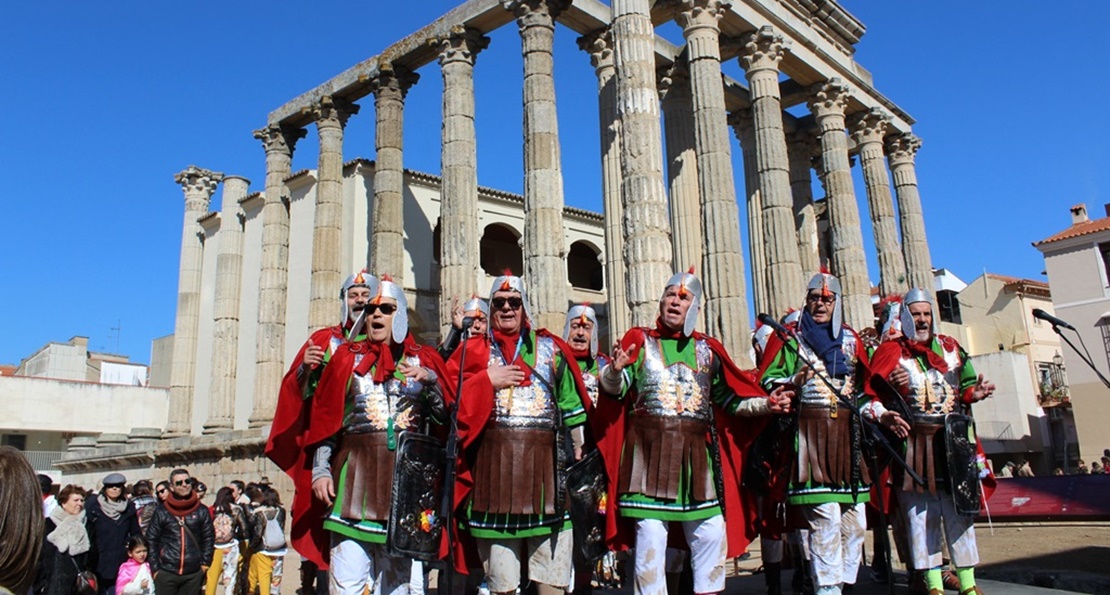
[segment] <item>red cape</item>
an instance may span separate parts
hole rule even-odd
[[[464,380],[461,394],[457,400],[458,404],[457,420],[459,452],[453,498],[455,519],[459,519],[465,508],[465,503],[473,486],[473,477],[468,462],[467,450],[472,447],[480,436],[493,411],[494,403],[494,389],[488,378],[491,342],[488,334],[470,337],[454,352],[446,365],[447,370],[445,378],[454,386],[460,374],[460,360],[465,349],[465,360],[462,372]],[[544,329],[535,329],[536,338],[551,338],[567,362],[566,370],[574,380],[593,430],[592,404],[572,350],[564,340]],[[468,568],[481,566],[468,534],[456,531],[455,546],[453,553],[456,570],[465,574]],[[447,552],[445,542],[440,553],[446,558]],[[514,362],[520,362],[519,351]]]
[[[296,356],[281,385],[278,402],[264,454],[290,476],[295,487],[290,534],[293,548],[324,570],[328,567],[329,538],[321,523],[329,508],[312,495],[312,461],[308,455],[310,448],[338,433],[341,428],[347,385],[353,371],[356,352],[365,351],[366,342],[344,342],[332,354],[322,373],[314,394],[308,399],[303,398],[301,384],[297,376],[308,343],[325,346],[332,337],[343,336],[340,327],[329,327],[315,332]],[[405,356],[420,356],[422,366],[430,369],[443,379],[446,373],[442,360],[434,349],[417,344],[409,334],[402,343]]]
[[[751,442],[762,430],[767,421],[766,417],[738,417],[724,414],[718,409],[715,419],[721,452],[722,480],[725,490],[722,500],[724,506],[728,544],[728,557],[736,557],[745,552],[748,544],[758,535],[756,521],[758,510],[755,495],[749,490],[741,490],[744,459]],[[607,521],[607,540],[611,548],[619,550],[634,547],[634,532],[632,520],[619,517],[617,502],[620,457],[624,446],[628,409],[635,400],[635,390],[630,388],[624,399],[619,400],[603,392],[596,407],[594,436],[603,454],[609,479]],[[691,338],[705,341],[721,362],[721,370],[729,387],[741,398],[767,396],[752,375],[739,369],[719,341],[696,331]],[[623,336],[620,345],[634,361],[637,357],[646,337],[658,338],[662,336],[658,329],[632,328]]]

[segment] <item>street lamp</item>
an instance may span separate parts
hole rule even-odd
[[[1058,368],[1062,367],[1064,361],[1062,356],[1058,350],[1056,352],[1052,359],[1053,364]]]

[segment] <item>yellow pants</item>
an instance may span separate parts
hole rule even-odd
[[[229,594],[233,592],[237,581],[237,577],[243,560],[239,554],[239,548],[237,544],[230,548],[215,547],[212,563],[207,572],[205,594],[210,595],[216,595],[216,588],[220,582],[221,576],[224,577],[225,593]]]
[[[280,586],[282,567],[282,559],[258,553],[254,553],[250,558],[248,577],[248,594],[270,595],[272,587]]]

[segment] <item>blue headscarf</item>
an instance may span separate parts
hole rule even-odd
[[[799,332],[809,346],[823,362],[828,373],[833,377],[842,378],[850,374],[851,370],[842,348],[842,328],[832,329],[832,322],[816,323],[811,315],[807,310],[803,310],[799,322]]]

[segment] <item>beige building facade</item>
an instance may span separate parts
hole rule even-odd
[[[1110,419],[1110,388],[1099,375],[1110,379],[1110,206],[1105,217],[1091,218],[1084,203],[1071,207],[1071,225],[1059,232],[1032,245],[1043,254],[1052,294],[1055,315],[1075,327],[1075,331],[1061,329],[1063,336],[1071,340],[1074,346],[1063,344],[1062,352],[1067,368],[1068,387],[1077,425],[1081,457],[1089,464],[1100,459],[1105,448],[1110,447],[1106,429]],[[1089,351],[1094,370],[1085,362],[1084,344]]]

